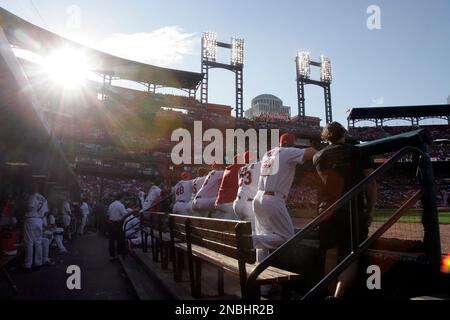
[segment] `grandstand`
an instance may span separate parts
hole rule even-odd
[[[433,143],[428,151],[434,168],[437,196],[437,205],[441,208],[442,234],[449,234],[446,216],[449,210],[448,195],[450,189],[450,105],[423,105],[418,106],[373,107],[369,108],[352,108],[348,116],[349,134],[357,140],[367,142],[388,137],[422,128],[427,130],[433,139]],[[396,169],[382,180],[378,181],[379,185],[379,194],[377,206],[381,212],[386,212],[387,209],[394,208],[417,190],[417,185],[412,178],[413,163],[411,158],[406,157],[396,165]],[[387,161],[393,153],[378,154],[374,158],[376,165],[379,166]],[[409,233],[418,239],[422,236],[421,231],[417,229],[417,224],[410,224]],[[411,125],[390,125],[393,121],[400,122],[409,122]],[[445,251],[450,250],[450,244],[446,243],[442,245]],[[435,119],[442,124],[429,124]],[[415,217],[410,217],[408,221],[417,221]],[[421,203],[417,203],[414,207],[419,208]],[[374,123],[367,127],[366,123]],[[359,126],[360,122],[364,124]]]

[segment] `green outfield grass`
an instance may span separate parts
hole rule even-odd
[[[401,217],[399,221],[402,222],[417,223],[421,223],[421,212],[418,210],[411,210],[405,215]],[[389,218],[393,211],[393,209],[378,209],[375,214],[374,221],[379,222],[385,221]],[[439,211],[439,220],[440,224],[450,224],[450,211]]]
[[[417,223],[421,223],[421,211],[417,209],[411,209],[407,214],[400,218],[400,222]],[[317,215],[315,210],[301,209],[303,210],[291,210],[291,216],[294,218],[313,218]],[[393,213],[394,209],[377,209],[375,215],[374,222],[382,222],[387,220],[390,216]],[[439,218],[440,224],[450,224],[450,211],[439,211]]]

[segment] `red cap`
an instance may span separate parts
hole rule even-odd
[[[294,135],[289,133],[284,133],[280,138],[280,146],[285,147],[291,147],[295,145],[295,137]]]
[[[189,173],[185,172],[182,172],[180,176],[182,180],[185,180],[189,178]]]

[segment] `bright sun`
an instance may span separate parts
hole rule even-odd
[[[46,58],[43,63],[44,70],[55,83],[55,84],[72,89],[82,86],[87,77],[88,72],[88,68],[85,55],[82,51],[77,51],[67,48],[55,52]]]

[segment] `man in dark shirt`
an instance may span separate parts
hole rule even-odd
[[[329,145],[314,156],[314,165],[323,184],[321,192],[321,201],[319,205],[319,212],[322,212],[334,203],[365,177],[373,173],[373,166],[370,158],[360,152],[359,148],[345,143],[346,135],[346,129],[340,124],[335,121],[326,125],[322,133],[322,137]],[[376,202],[377,190],[376,181],[368,185],[366,192],[361,194],[355,199],[352,207],[357,209],[357,214],[353,217],[354,224],[352,229],[350,209],[351,204],[347,203],[333,214],[331,218],[321,224],[319,233],[321,247],[325,252],[325,274],[329,273],[337,264],[339,260],[343,258],[351,251],[352,247],[359,244],[367,238],[368,230],[373,218],[373,212]],[[334,298],[342,298],[356,276],[357,268],[357,262],[342,272],[335,282],[331,284],[330,289],[334,294]]]

